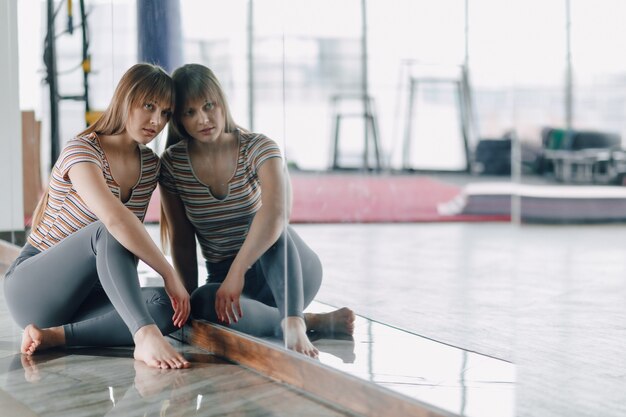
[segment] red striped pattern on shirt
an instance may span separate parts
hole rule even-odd
[[[192,169],[188,152],[188,142],[184,140],[167,149],[161,157],[162,164],[159,182],[168,191],[179,195],[184,205],[187,217],[193,226],[204,257],[208,262],[218,262],[235,256],[246,238],[252,219],[261,206],[261,187],[257,173],[260,166],[269,158],[282,157],[279,147],[274,141],[261,134],[242,132],[238,132],[239,149],[236,173],[230,181],[228,194],[221,200],[214,197],[209,188],[198,179]]]
[[[107,185],[113,194],[120,199],[120,188],[113,178],[109,164],[96,134],[92,134],[72,139],[66,145],[54,166],[51,174],[49,186],[49,199],[40,223],[30,234],[28,238],[29,243],[38,249],[43,251],[53,246],[68,236],[97,220],[96,216],[85,204],[75,190],[69,178],[68,173],[71,167],[79,163],[93,163],[101,169]],[[128,208],[143,222],[151,195],[157,185],[160,161],[157,155],[148,147],[140,145],[141,167],[140,179],[133,188],[129,199],[124,205]]]

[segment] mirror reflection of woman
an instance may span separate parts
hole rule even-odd
[[[190,313],[190,298],[181,279],[148,234],[142,222],[152,193],[157,184],[160,160],[147,145],[162,131],[173,111],[173,84],[170,76],[159,67],[147,64],[136,64],[122,76],[108,108],[96,122],[67,143],[54,166],[48,187],[33,216],[32,230],[22,251],[7,273],[4,282],[4,292],[9,310],[15,320],[24,330],[21,348],[22,354],[31,355],[37,351],[57,346],[102,346],[135,345],[134,357],[152,367],[161,368],[179,368],[188,366],[189,362],[170,345],[163,335],[183,326]],[[137,271],[137,259],[141,259],[163,277],[165,287],[141,288]]]
[[[323,314],[302,313],[321,288],[322,266],[318,257],[288,224],[291,201],[290,186],[278,145],[267,136],[242,130],[234,123],[224,92],[210,68],[196,64],[188,64],[176,70],[172,75],[176,88],[176,109],[170,125],[166,150],[162,156],[160,187],[163,207],[162,236],[166,243],[170,239],[174,263],[192,293],[192,317],[228,325],[237,330],[257,336],[282,335],[288,348],[312,357],[319,354],[307,336],[307,331],[330,332],[353,334],[355,314],[347,307]],[[208,274],[207,283],[196,289],[198,281],[196,251],[196,237],[207,266]]]

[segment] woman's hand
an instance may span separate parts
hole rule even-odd
[[[224,281],[223,281],[216,294],[215,308],[218,320],[227,324],[231,324],[231,322],[236,322],[243,316],[240,304],[240,296],[242,292],[244,284],[244,277],[229,273]]]
[[[190,314],[190,297],[180,277],[176,272],[168,279],[164,279],[165,285],[165,289],[171,300],[174,311],[174,314],[172,318],[174,325],[180,328],[184,326]]]

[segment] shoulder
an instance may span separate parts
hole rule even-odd
[[[77,136],[68,141],[64,149],[65,152],[78,151],[83,150],[84,151],[97,154],[97,155],[102,156],[103,152],[96,134],[92,133],[87,135]]]
[[[55,170],[59,169],[60,176],[67,180],[67,175],[71,167],[77,164],[86,162],[96,164],[99,168],[103,169],[104,165],[104,153],[95,134],[80,136],[75,137],[67,142],[60,154],[55,166]]]
[[[268,149],[279,149],[278,143],[272,139],[261,133],[246,132],[240,131],[240,135],[241,141],[243,147],[251,150]]]
[[[161,155],[161,171],[166,171],[174,176],[178,172],[185,172],[188,168],[187,148],[186,141],[183,140],[165,149]]]
[[[282,158],[282,153],[277,143],[263,134],[246,132],[240,132],[244,159],[248,167],[255,173],[265,161],[271,158]]]
[[[73,164],[77,162],[88,161],[102,165],[104,156],[104,153],[95,134],[88,134],[90,135],[79,136],[75,137],[68,141],[61,152],[57,163],[61,165]]]

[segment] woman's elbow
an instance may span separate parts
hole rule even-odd
[[[120,211],[121,210],[106,210],[98,217],[109,232],[113,231],[117,229],[124,229],[128,220],[126,214]]]

